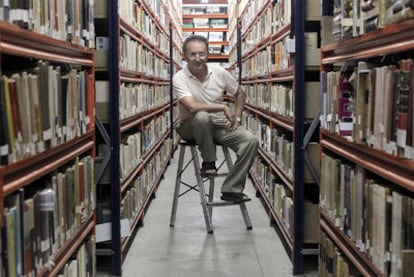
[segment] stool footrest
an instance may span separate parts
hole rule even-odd
[[[222,201],[206,202],[207,206],[217,207],[218,206],[223,206],[240,205],[242,203],[247,202],[252,200],[250,199],[246,199],[248,200],[236,201]]]
[[[225,177],[229,174],[227,173],[218,173],[216,174],[207,176],[203,176],[203,178],[210,179],[210,178]]]

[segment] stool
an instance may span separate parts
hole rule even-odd
[[[207,196],[204,185],[205,180],[201,177],[200,162],[196,148],[197,144],[192,141],[181,141],[179,144],[179,156],[176,180],[170,222],[170,226],[174,228],[176,217],[178,198],[192,190],[198,191],[200,196],[202,208],[208,233],[213,233],[212,218],[212,208],[222,206],[239,205],[247,229],[251,231],[252,226],[245,203],[246,201],[235,202],[227,201],[214,201],[214,178],[227,175],[227,173],[218,174],[207,178],[209,182],[209,191]],[[183,173],[191,163],[192,160],[196,179],[196,185],[191,185],[181,180],[182,175]],[[225,162],[230,170],[233,166],[229,150],[225,145],[218,144],[222,149],[225,159],[219,166],[219,170]],[[191,159],[184,165],[185,148],[190,146],[191,154]],[[180,194],[180,185],[185,185],[188,189]]]

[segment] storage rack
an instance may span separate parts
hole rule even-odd
[[[329,42],[321,47],[321,72],[326,73],[332,71],[346,72],[351,69],[359,70],[356,65],[359,61],[370,62],[375,65],[398,65],[398,60],[405,55],[412,58],[414,47],[414,34],[413,30],[414,22],[411,18],[407,20],[380,27],[376,30]],[[320,129],[320,137],[322,152],[327,153],[346,163],[359,167],[374,180],[379,180],[380,186],[412,199],[414,190],[414,163],[411,156],[406,158],[386,153],[384,149],[375,149],[365,141],[358,142],[352,137],[340,134],[326,126]],[[364,276],[388,276],[389,270],[394,271],[394,261],[400,262],[397,253],[393,253],[391,246],[395,241],[387,242],[387,253],[381,253],[390,257],[388,261],[388,270],[383,268],[374,262],[368,253],[372,247],[377,246],[371,241],[367,247],[360,247],[365,241],[357,243],[354,236],[347,233],[334,219],[330,208],[323,206],[320,210],[320,225],[321,233],[326,234],[338,253],[345,258],[350,269],[354,270],[354,274],[360,274]],[[333,1],[322,1],[323,15],[328,18],[325,22],[327,28],[332,24],[333,10]],[[355,115],[353,132],[356,132],[355,126],[361,120]],[[367,219],[363,215],[360,219],[364,225],[368,225]],[[359,94],[355,85],[353,95],[354,100]],[[349,206],[348,209],[357,210],[357,206]],[[385,226],[377,225],[378,231]],[[394,90],[393,95],[398,95],[398,90]],[[357,21],[363,22],[362,15]],[[401,263],[398,267],[403,268],[405,264]],[[369,68],[366,72],[372,72],[373,68]],[[366,186],[362,182],[357,186]],[[391,206],[392,210],[395,202],[391,202]],[[394,225],[390,221],[384,224]],[[323,94],[328,90],[322,90]],[[352,134],[356,137],[360,134]],[[322,182],[321,186],[327,185]],[[356,229],[351,232],[357,233]]]
[[[269,190],[262,177],[252,170],[251,176],[258,193],[261,197],[271,220],[292,260],[294,275],[303,274],[304,270],[304,258],[309,257],[314,257],[318,255],[318,242],[316,237],[304,244],[304,236],[314,232],[313,228],[304,216],[304,200],[311,198],[313,202],[317,202],[317,195],[319,178],[317,169],[320,164],[312,164],[306,152],[309,142],[315,139],[314,133],[318,131],[319,115],[315,114],[313,119],[305,118],[305,100],[312,92],[305,88],[305,73],[314,76],[315,69],[310,69],[306,62],[305,43],[304,37],[306,32],[315,32],[314,23],[306,22],[307,3],[303,1],[292,1],[292,13],[289,17],[289,22],[275,30],[267,37],[262,37],[245,53],[239,52],[240,71],[243,63],[271,45],[284,40],[294,48],[290,53],[294,53],[294,63],[286,68],[271,71],[257,72],[256,75],[246,77],[240,72],[241,80],[243,85],[252,86],[259,84],[282,83],[291,83],[294,89],[294,107],[293,116],[288,116],[272,112],[255,104],[247,103],[246,109],[253,118],[258,119],[275,128],[281,128],[292,134],[292,138],[294,145],[294,175],[290,176],[280,164],[268,153],[268,149],[260,147],[258,156],[270,169],[284,185],[287,190],[291,192],[293,200],[293,227],[289,230],[283,222],[284,221],[274,206],[273,199],[269,194]],[[242,28],[241,39],[245,44],[248,32],[261,20],[265,20],[263,15],[276,4],[276,1],[243,1],[247,3],[245,9],[240,11],[239,20]],[[256,5],[257,12],[248,26],[242,26],[242,20],[250,5]],[[309,170],[313,178],[313,184],[305,183],[304,176],[305,166]],[[253,127],[258,136],[262,135],[257,128]],[[246,125],[252,125],[251,121],[247,119]],[[317,221],[316,212],[313,221]],[[320,81],[317,76],[316,81]]]

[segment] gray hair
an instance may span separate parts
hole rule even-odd
[[[208,39],[205,37],[201,35],[192,35],[188,37],[187,37],[184,42],[182,48],[183,53],[186,54],[187,48],[188,43],[192,41],[198,41],[203,42],[206,46],[207,52],[208,50]]]

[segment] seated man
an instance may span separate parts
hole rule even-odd
[[[228,201],[241,201],[249,198],[243,192],[248,172],[255,159],[258,146],[258,141],[256,137],[241,126],[241,118],[245,101],[245,95],[238,83],[229,72],[220,66],[208,64],[208,40],[202,36],[195,35],[187,38],[183,45],[183,54],[187,64],[184,68],[175,74],[173,78],[173,84],[174,92],[179,102],[179,123],[176,130],[181,137],[186,140],[194,140],[198,146],[203,160],[201,173],[204,177],[216,174],[216,152],[215,143],[219,143],[228,147],[236,153],[237,158],[233,168],[229,173],[223,183],[221,199]],[[224,91],[235,96],[235,103],[233,112],[223,101]]]

